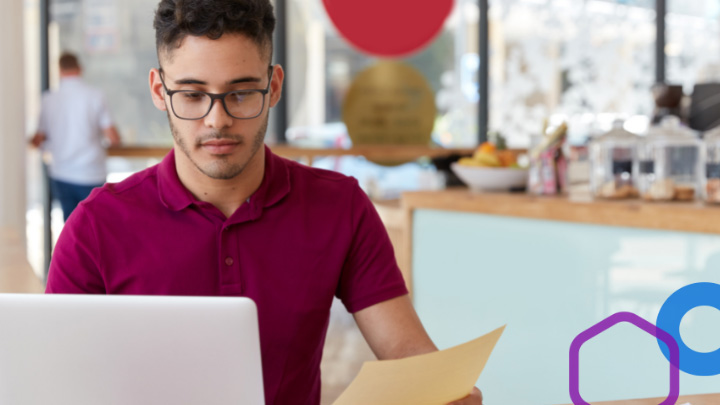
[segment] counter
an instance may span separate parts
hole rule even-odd
[[[715,405],[720,404],[720,393],[716,394],[682,396],[677,399],[677,404],[704,405]],[[667,398],[663,398],[656,398],[638,399],[602,402],[595,405],[657,405]]]
[[[507,327],[478,382],[488,403],[516,404],[569,403],[569,346],[576,335],[616,312],[630,311],[653,323],[666,298],[679,288],[695,282],[720,282],[720,220],[720,209],[699,204],[663,204],[634,201],[593,201],[579,194],[569,197],[537,197],[520,194],[476,194],[465,189],[404,193],[398,207],[406,219],[406,273],[412,284],[414,306],[431,336],[441,349],[470,340],[507,323]],[[669,367],[655,339],[628,324],[619,324],[584,345],[580,355],[580,388],[584,398],[590,402],[667,396]],[[720,312],[693,310],[684,318],[681,330],[686,343],[700,352],[720,349]],[[681,373],[680,395],[718,393],[720,376],[700,377]]]
[[[407,210],[424,209],[434,209],[480,213],[484,214],[579,223],[663,230],[720,234],[720,221],[708,221],[708,216],[720,215],[720,207],[707,205],[700,202],[694,203],[669,203],[647,202],[640,200],[592,200],[589,195],[580,192],[565,196],[533,196],[522,193],[476,193],[464,188],[459,188],[441,191],[421,192],[412,192],[403,194],[402,205]]]

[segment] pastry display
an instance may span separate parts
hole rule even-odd
[[[608,199],[618,199],[637,198],[639,194],[636,188],[631,183],[625,182],[608,181],[603,184],[595,195],[597,197]]]
[[[659,126],[652,127],[645,138],[639,144],[637,154],[637,164],[638,188],[643,199],[650,201],[692,201],[699,197],[697,191],[701,189],[703,183],[702,172],[702,143],[695,132],[682,125],[677,117],[670,116],[665,118]]]
[[[711,179],[708,179],[706,183],[705,192],[706,192],[705,199],[706,202],[716,204],[720,204],[720,178],[715,178]]]
[[[639,194],[635,183],[636,177],[633,169],[638,141],[638,136],[624,129],[622,120],[616,120],[611,131],[594,138],[590,143],[589,148],[590,170],[590,182],[592,195],[596,198],[611,199],[620,199],[637,198]]]

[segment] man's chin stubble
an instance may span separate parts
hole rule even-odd
[[[220,158],[223,160],[213,162],[208,165],[209,167],[204,169],[191,158],[190,159],[195,165],[198,170],[210,178],[217,180],[230,180],[240,175],[244,170],[247,165],[247,163],[243,165],[232,165],[226,162],[226,158]]]
[[[230,180],[241,174],[260,149],[264,142],[264,137],[267,130],[268,122],[268,117],[266,116],[265,120],[258,132],[253,139],[251,154],[248,160],[241,165],[237,164],[234,165],[227,163],[227,158],[223,158],[228,167],[222,168],[223,162],[213,162],[208,165],[215,166],[215,170],[201,167],[191,155],[189,150],[185,142],[179,135],[176,128],[171,120],[169,112],[167,112],[171,133],[178,147],[200,172],[213,179],[220,180]],[[245,146],[244,138],[233,136],[231,139],[238,141],[240,147]],[[223,137],[219,135],[215,135],[208,139],[219,139]],[[198,143],[195,150],[199,150],[201,147]]]

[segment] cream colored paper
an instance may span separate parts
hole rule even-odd
[[[364,363],[358,375],[333,405],[443,405],[468,395],[479,377],[493,349],[504,330],[504,326],[485,335],[466,343],[437,352],[396,360],[374,361]]]

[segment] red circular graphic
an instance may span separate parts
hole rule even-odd
[[[331,19],[343,37],[363,52],[378,56],[389,57],[405,56],[420,50],[438,35],[453,6],[454,0],[322,0]]]

